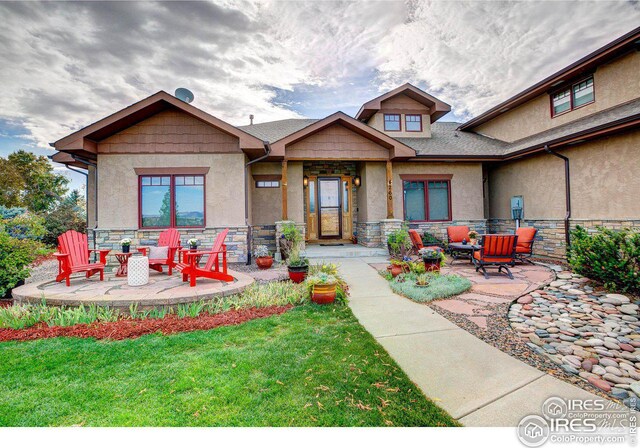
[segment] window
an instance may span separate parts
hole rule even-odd
[[[412,180],[403,182],[405,220],[410,221],[447,221],[451,220],[450,200],[450,180]]]
[[[204,175],[158,175],[156,176],[140,176],[140,192],[139,196],[140,206],[140,228],[194,227],[204,227],[205,223],[204,201]]]
[[[422,115],[408,114],[405,117],[405,130],[409,132],[422,132],[422,120],[421,122]]]
[[[256,188],[279,188],[280,186],[280,181],[256,181]]]
[[[401,129],[400,114],[384,114],[384,131],[400,131]]]
[[[589,77],[562,90],[551,95],[552,109],[552,117],[578,108],[594,101],[594,90],[593,77]]]

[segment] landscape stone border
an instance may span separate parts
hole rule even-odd
[[[508,318],[512,327],[534,352],[547,358],[566,372],[597,388],[611,397],[629,406],[632,397],[638,398],[640,394],[640,322],[638,316],[639,306],[626,295],[610,294],[594,285],[589,279],[568,271],[560,271],[549,285],[524,295],[513,302],[508,312]]]

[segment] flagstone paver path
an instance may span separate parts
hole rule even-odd
[[[393,293],[385,279],[376,272],[375,266],[385,265],[387,259],[380,257],[340,260],[341,271],[350,286],[350,306],[361,323],[391,355],[426,395],[466,426],[516,426],[523,417],[532,414],[540,414],[544,402],[548,397],[559,396],[568,399],[598,399],[596,395],[557,379],[509,355],[477,338],[424,304],[417,303]],[[466,299],[475,307],[509,298],[504,294],[496,293],[496,289],[486,287],[504,281],[493,277],[488,280],[474,279],[481,292],[471,291]],[[543,268],[531,268],[532,277],[525,273],[530,269],[525,267],[519,272],[520,293],[535,289],[548,278]],[[486,317],[474,310],[472,317]],[[469,307],[460,305],[460,310],[469,311]],[[612,403],[616,409],[622,406]]]

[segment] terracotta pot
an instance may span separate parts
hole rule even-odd
[[[403,267],[399,265],[392,265],[387,268],[388,270],[394,278],[396,277],[404,271]]]
[[[311,298],[313,302],[320,304],[326,304],[335,302],[336,292],[336,284],[327,284],[325,285],[314,285]]]
[[[259,269],[268,269],[272,266],[273,262],[273,257],[269,256],[266,256],[262,257],[257,257],[256,259],[256,263]]]
[[[307,275],[308,271],[308,265],[303,266],[288,266],[288,272],[290,280],[296,283],[302,283],[305,279]]]
[[[424,265],[427,272],[440,272],[441,261],[440,258],[423,258]]]

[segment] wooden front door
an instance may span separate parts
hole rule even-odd
[[[342,183],[340,177],[322,177],[318,179],[318,217],[319,225],[318,227],[320,239],[338,239],[342,237]]]

